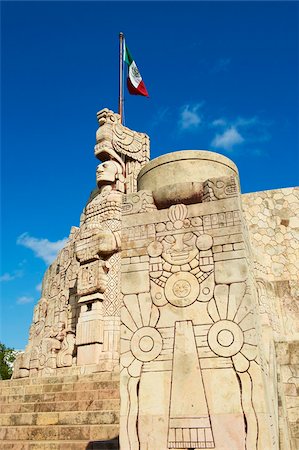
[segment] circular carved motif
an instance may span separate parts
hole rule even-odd
[[[199,294],[200,288],[197,278],[193,274],[186,272],[177,272],[170,276],[167,281],[165,285],[165,295],[168,302],[174,306],[181,307],[185,307],[191,305],[197,298]]]
[[[131,342],[131,351],[135,358],[143,362],[147,362],[151,361],[157,357],[160,353],[162,349],[162,338],[158,330],[154,328],[150,327],[142,327],[136,331],[132,337]]]
[[[203,234],[198,237],[196,241],[197,248],[200,250],[207,250],[211,248],[213,243],[213,238],[209,235],[207,234]]]
[[[220,345],[225,347],[229,347],[234,341],[234,337],[233,333],[229,330],[223,330],[219,332],[217,336],[217,340]]]
[[[236,355],[241,349],[243,345],[244,341],[243,334],[241,328],[234,322],[227,320],[222,320],[213,324],[209,331],[208,336],[208,342],[211,349],[214,353],[220,356],[226,357],[230,357]]]
[[[203,288],[202,292],[204,295],[208,295],[210,292],[210,288],[206,287],[204,288]]]
[[[144,336],[140,339],[139,344],[140,349],[144,352],[148,352],[151,351],[154,346],[154,341],[152,337],[150,336]]]
[[[191,290],[191,286],[189,282],[183,279],[183,280],[177,280],[173,286],[173,291],[176,296],[180,298],[184,298],[188,296],[186,295],[189,295]]]
[[[176,220],[174,223],[174,228],[178,230],[182,228],[184,223],[183,222],[182,220]]]
[[[161,223],[157,223],[156,226],[156,230],[157,232],[161,232],[165,230],[165,225],[162,221]]]
[[[161,255],[162,253],[163,248],[161,243],[158,241],[152,241],[148,246],[147,250],[150,257],[157,257]]]

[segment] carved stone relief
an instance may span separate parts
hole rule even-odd
[[[47,271],[43,281],[42,296],[34,310],[33,322],[30,329],[29,341],[24,353],[19,356],[15,366],[13,378],[33,376],[45,376],[54,374],[57,368],[71,367],[73,364],[73,359],[75,350],[74,333],[74,328],[72,324],[72,317],[76,315],[77,305],[71,302],[71,290],[75,287],[78,271],[78,264],[75,258],[74,249],[74,245],[75,241],[78,237],[77,229],[73,226],[67,245],[59,254],[55,262],[51,265]]]
[[[255,315],[253,309],[256,302],[249,275],[240,210],[232,209],[230,200],[225,212],[208,213],[208,206],[176,204],[167,209],[146,214],[128,216],[128,220],[124,219],[122,250],[125,256],[139,235],[141,239],[137,245],[139,256],[126,257],[122,261],[122,292],[124,296],[124,305],[121,312],[121,446],[125,449],[215,448],[220,449],[230,448],[251,449],[277,448],[277,442],[271,434],[271,415],[267,403],[267,396],[263,388],[263,374],[259,352]],[[151,228],[153,233],[143,233]],[[155,392],[154,400],[149,392]],[[236,432],[231,435],[232,426]]]
[[[137,177],[141,169],[149,160],[149,138],[146,134],[133,131],[120,124],[120,116],[107,109],[103,109],[97,115],[100,126],[96,134],[97,143],[94,150],[96,157],[102,161],[112,159],[123,165],[126,176],[125,184],[127,193],[137,192]]]

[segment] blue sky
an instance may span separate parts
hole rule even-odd
[[[2,38],[1,91],[2,95],[1,146],[2,195],[1,208],[2,241],[1,288],[1,320],[0,341],[21,350],[26,344],[34,306],[40,295],[40,285],[44,271],[68,235],[72,225],[78,226],[81,212],[90,192],[94,187],[97,161],[92,154],[97,126],[96,112],[105,107],[117,111],[118,91],[118,33],[124,31],[129,48],[138,65],[151,99],[125,95],[125,122],[130,128],[148,133],[151,139],[151,158],[173,151],[185,149],[209,149],[228,156],[238,165],[243,193],[298,185],[299,171],[298,107],[299,101],[298,2],[62,2],[1,2]]]

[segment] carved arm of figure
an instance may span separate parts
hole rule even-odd
[[[98,255],[104,256],[108,256],[120,250],[120,237],[119,232],[113,232],[110,230],[100,230],[97,234],[96,236],[97,240]]]

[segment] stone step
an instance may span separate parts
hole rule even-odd
[[[38,441],[40,442],[32,441],[22,442],[10,441],[6,441],[2,443],[1,448],[3,450],[119,450],[119,442],[117,438],[106,441],[86,441],[70,440],[66,442],[56,441]]]
[[[95,424],[92,425],[63,425],[41,426],[13,426],[1,427],[0,432],[1,450],[4,442],[7,444],[12,442],[19,443],[25,446],[31,441],[42,441],[43,445],[47,441],[65,441],[68,445],[70,441],[85,441],[82,445],[82,450],[87,448],[83,444],[88,442],[108,440],[112,439],[119,434],[119,424],[107,424],[103,425]],[[69,447],[63,447],[65,448],[69,450]]]
[[[90,381],[100,381],[119,380],[119,374],[115,372],[96,372],[91,374],[79,375],[54,376],[44,377],[35,377],[14,379],[4,380],[0,380],[0,388],[3,387],[18,386],[23,385],[54,384],[61,383],[61,379],[65,383],[69,383],[82,382],[79,380]]]
[[[114,424],[119,423],[119,415],[116,411],[108,410],[104,411],[78,411],[56,412],[19,413],[1,414],[0,417],[0,426],[20,426],[27,425],[31,426],[66,425],[89,425]]]
[[[117,393],[116,398],[112,398],[102,399],[98,400],[94,398],[90,400],[83,400],[75,401],[74,399],[70,401],[52,401],[42,402],[20,403],[8,403],[0,404],[0,413],[4,414],[17,413],[51,412],[68,411],[86,411],[109,410],[114,410],[118,411],[120,407],[120,402],[118,392]]]
[[[59,450],[118,449],[119,447],[109,441],[119,434],[119,406],[120,402],[119,385],[119,375],[112,373],[94,373],[86,375],[79,375],[0,381],[0,448],[7,450]]]
[[[28,385],[12,386],[2,387],[2,384],[0,384],[0,396],[3,397],[7,396],[26,395],[38,394],[55,392],[82,391],[113,389],[118,388],[119,384],[118,380],[84,381],[86,380],[79,381],[75,383],[62,383],[60,379],[60,383],[49,383],[33,385]]]
[[[80,401],[102,400],[105,399],[115,399],[119,398],[119,383],[116,388],[109,389],[105,389],[78,391],[57,392],[36,394],[24,395],[16,395],[0,396],[0,404],[3,405],[9,403],[20,403],[27,404],[25,403],[48,402]]]

